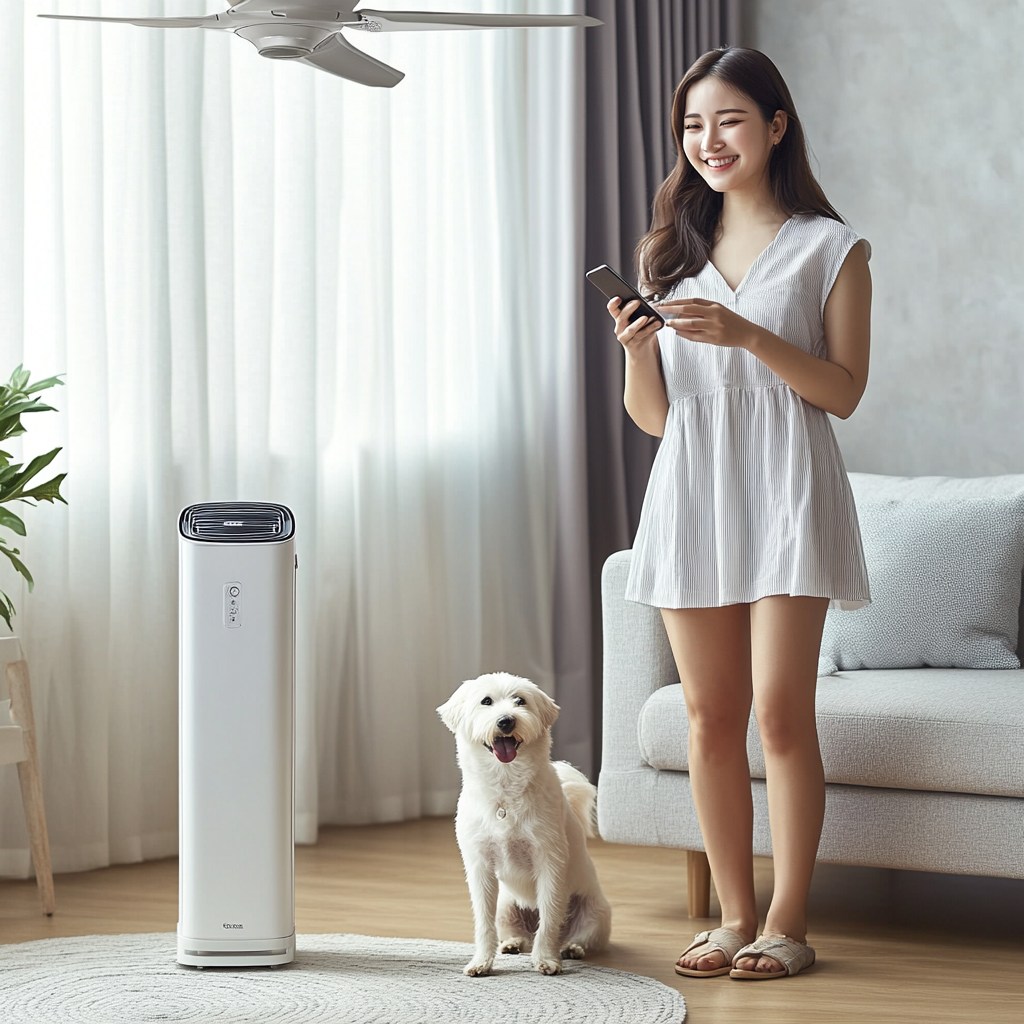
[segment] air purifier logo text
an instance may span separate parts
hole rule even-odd
[[[224,929],[243,929],[243,925],[239,923],[224,923],[223,926]]]

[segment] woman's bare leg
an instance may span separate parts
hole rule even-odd
[[[768,803],[775,873],[774,892],[763,933],[787,936],[798,941],[806,940],[806,905],[823,823],[825,799],[825,785],[815,720],[815,696],[818,654],[828,599],[779,595],[768,597],[750,605],[752,679],[755,710],[765,756]],[[736,965],[743,970],[778,971],[780,965],[771,958],[745,958]]]
[[[748,943],[756,935],[757,919],[753,879],[752,840],[753,817],[749,765],[746,752],[746,735],[752,698],[749,605],[742,604],[709,609],[667,609],[662,614],[684,691],[689,722],[688,760],[691,788],[722,913],[722,926],[739,933]],[[719,951],[701,957],[699,947],[678,962],[687,968],[709,970],[726,965],[725,956]]]

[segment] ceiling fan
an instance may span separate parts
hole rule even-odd
[[[197,17],[131,18],[44,14],[39,17],[67,20],[109,22],[161,28],[199,28],[230,31],[254,44],[262,57],[297,61],[363,85],[391,88],[404,78],[404,73],[360,51],[341,34],[343,29],[375,34],[379,32],[557,26],[588,27],[604,24],[598,19],[583,15],[512,15],[393,11],[355,9],[360,0],[240,0],[223,13]]]

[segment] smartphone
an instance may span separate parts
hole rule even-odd
[[[640,306],[630,315],[629,324],[641,317],[646,316],[654,318],[664,327],[666,319],[646,302],[637,290],[625,281],[607,265],[602,265],[586,273],[587,279],[594,285],[609,299],[621,297],[623,306],[632,300],[639,300]]]

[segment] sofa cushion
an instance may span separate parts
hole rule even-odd
[[[960,479],[937,477],[906,478],[853,473],[848,474],[856,501],[873,604],[854,611],[830,610],[826,619],[820,652],[819,675],[841,670],[920,667],[1013,668],[1021,666],[1016,654],[1024,545],[1024,475]]]
[[[817,680],[816,714],[826,781],[853,785],[1019,797],[1024,799],[1024,670],[980,670],[921,668],[843,672]],[[687,771],[688,720],[681,686],[673,685],[659,688],[642,707],[637,726],[639,744],[645,763],[659,769]],[[748,728],[747,746],[752,778],[765,778],[764,758],[753,713]]]

